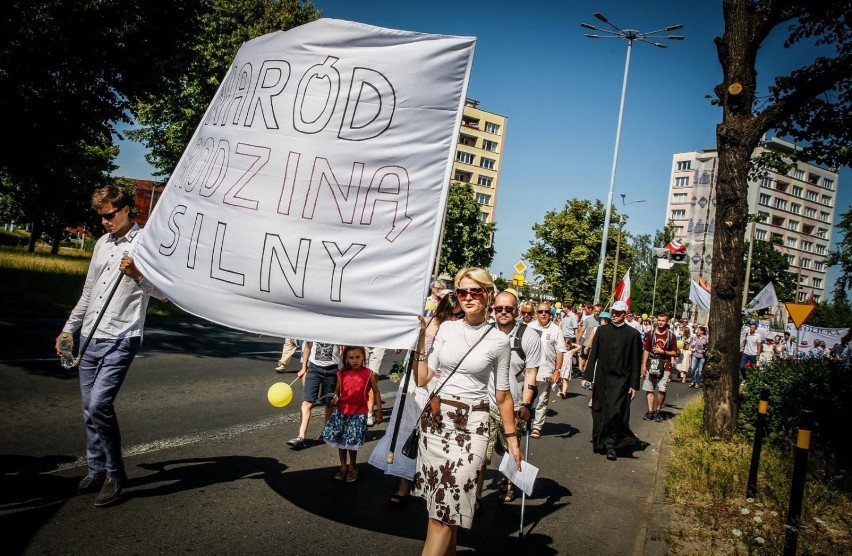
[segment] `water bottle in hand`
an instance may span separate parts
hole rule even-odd
[[[67,332],[63,332],[61,338],[60,345],[62,354],[60,362],[63,368],[71,370],[76,366],[73,351],[73,341],[71,337]]]

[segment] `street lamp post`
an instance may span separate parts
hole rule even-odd
[[[595,13],[594,17],[612,29],[601,29],[586,23],[581,23],[581,27],[604,34],[585,34],[586,37],[595,39],[608,38],[622,39],[627,41],[627,50],[623,81],[617,127],[614,151],[601,246],[594,300],[599,304],[602,284],[609,228],[611,220],[611,213],[622,125],[632,46],[634,41],[643,42],[661,48],[666,48],[666,45],[647,39],[683,40],[684,36],[676,35],[661,36],[658,34],[681,29],[683,25],[672,25],[662,29],[646,32],[630,29],[622,29],[612,23],[600,13]]]
[[[614,292],[616,287],[619,261],[620,247],[622,236],[625,215],[624,210],[627,205],[645,202],[645,199],[636,200],[628,202],[625,202],[626,194],[622,193],[621,195],[623,206],[623,210],[619,220],[619,233],[618,237],[614,263],[613,277],[611,291]]]

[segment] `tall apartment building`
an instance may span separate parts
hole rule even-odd
[[[480,216],[483,221],[490,223],[494,221],[505,130],[507,117],[478,109],[478,100],[466,99],[462,119],[456,155],[453,167],[453,181],[472,184],[481,212]]]
[[[806,301],[813,295],[817,302],[826,297],[827,256],[831,242],[839,175],[834,171],[798,160],[788,175],[771,172],[767,178],[748,183],[748,201],[749,213],[766,215],[765,221],[755,224],[755,240],[769,240],[775,236],[782,241],[781,249],[790,266],[790,272],[799,276],[798,301]],[[690,269],[694,279],[700,273],[709,283],[711,278],[713,238],[716,226],[715,209],[716,202],[715,191],[719,155],[714,148],[704,151],[676,153],[673,158],[666,217],[675,226],[675,238],[686,243]],[[788,163],[797,149],[795,145],[777,138],[762,141],[754,156],[766,151],[779,152]]]

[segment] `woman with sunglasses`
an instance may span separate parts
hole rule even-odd
[[[531,324],[535,313],[533,306],[528,302],[524,302],[519,305],[520,321],[526,324]]]
[[[401,454],[403,442],[398,442],[395,449],[393,463],[386,463],[391,440],[393,436],[398,412],[401,407],[404,412],[399,427],[398,439],[406,439],[418,421],[428,398],[430,392],[425,388],[416,386],[415,380],[409,382],[405,404],[394,404],[387,431],[377,444],[369,458],[368,463],[390,475],[400,477],[398,489],[389,498],[389,503],[398,506],[407,503],[410,498],[410,482],[414,476],[416,461]],[[451,293],[444,296],[439,302],[431,317],[427,317],[426,338],[426,350],[431,347],[434,337],[442,323],[461,318],[465,316],[455,295]],[[402,389],[405,383],[401,379],[396,399],[402,400]]]
[[[430,350],[426,353],[425,328],[421,330],[416,357],[415,375],[419,386],[426,386],[438,373],[441,377],[431,391],[438,393],[426,407],[420,422],[421,434],[414,480],[415,494],[426,499],[429,512],[426,541],[422,553],[426,555],[439,555],[455,553],[458,526],[471,528],[475,511],[477,479],[483,464],[488,437],[489,417],[488,389],[489,375],[495,373],[496,395],[510,451],[519,470],[523,457],[514,424],[514,403],[510,392],[509,373],[510,347],[508,336],[499,332],[486,320],[488,308],[493,301],[494,289],[492,278],[486,270],[474,267],[460,270],[455,277],[455,291],[465,315],[462,320],[445,322],[438,330]]]

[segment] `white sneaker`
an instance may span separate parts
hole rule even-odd
[[[280,373],[285,371],[287,366],[279,364],[275,369],[275,371]]]

